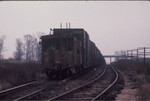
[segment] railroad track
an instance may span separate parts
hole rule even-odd
[[[37,81],[32,81],[30,82],[17,86],[7,89],[0,91],[0,97],[10,93],[16,90],[23,88],[27,86],[29,86],[33,84],[37,83]]]
[[[19,97],[25,95],[23,94],[28,94],[28,92],[32,92],[32,93],[36,91],[36,92],[41,90],[44,89],[44,86],[41,86],[47,81],[33,81],[28,83],[27,83],[14,87],[1,91],[0,92],[0,100],[14,100],[18,101],[19,99],[17,98],[21,98]]]
[[[70,80],[60,85],[54,86],[52,86],[36,95],[37,96],[33,96],[29,98],[23,99],[24,100],[46,100],[56,96],[64,92],[68,91],[72,89],[74,89],[74,88],[86,83],[87,82],[91,81],[92,80],[102,73],[104,71],[105,67],[106,66],[103,66],[99,68],[92,68],[88,70],[87,70],[81,74],[78,75],[74,77]]]
[[[44,86],[42,86],[30,91],[25,92],[27,93],[19,94],[18,92],[19,90],[19,92],[23,93],[21,92],[24,92],[24,89],[22,91],[22,87],[20,90],[20,88],[18,88],[18,91],[16,91],[15,90],[13,91],[9,94],[9,92],[4,94],[7,94],[6,97],[2,98],[2,99],[0,98],[2,100],[12,100],[16,101],[23,100],[36,100],[34,99],[39,100],[40,98],[40,96],[38,95],[44,94],[42,93],[48,90],[55,94],[50,96],[55,97],[53,96],[56,96],[55,93],[56,94],[55,91],[58,92],[60,92],[58,91],[60,90],[56,91],[58,89],[54,90],[51,89],[54,89],[56,87],[60,86],[60,89],[61,88],[60,84],[61,85],[63,86],[61,87],[65,87],[62,85],[67,85],[66,84],[68,85],[70,81],[71,80],[67,79],[59,81],[53,82],[55,81],[51,81],[51,83],[44,84],[46,83],[44,81],[43,85]],[[75,83],[72,83],[74,82],[76,83],[73,78],[73,82],[72,81],[71,85]],[[31,88],[33,87],[31,82],[31,85],[30,84],[29,82],[29,86],[31,86]],[[35,84],[33,83],[34,86],[38,86],[36,85],[36,81]],[[85,84],[85,82],[83,83],[79,83],[79,85],[81,84]],[[84,81],[84,80],[83,78],[79,81],[83,81],[82,80]],[[106,69],[104,69],[103,73],[103,75],[105,70],[106,72]],[[75,84],[75,86],[78,86],[78,84]],[[100,72],[97,74],[102,73],[102,71]],[[47,99],[46,96],[45,98],[42,99]],[[85,81],[89,81],[90,80],[85,80]],[[23,87],[23,88],[26,88],[26,86]],[[47,97],[49,98],[48,99],[51,98],[51,97]],[[13,93],[14,91],[16,94]],[[16,93],[17,94],[19,95],[17,96]],[[66,82],[69,81],[68,83]],[[50,94],[46,95],[47,96]],[[29,89],[28,87],[27,89]],[[71,89],[73,89],[72,87]],[[102,77],[102,74],[101,75]]]
[[[118,78],[118,74],[116,70],[115,70],[113,66],[109,66],[109,68],[107,65],[107,67],[100,76],[99,76],[95,79],[80,86],[68,91],[61,94],[57,96],[53,97],[49,99],[48,100],[48,101],[57,100],[66,100],[73,101],[80,100],[85,101],[83,100],[87,101],[88,100],[93,101],[97,100],[102,99],[102,95],[103,97],[110,89],[116,82]],[[112,77],[114,78],[111,78]]]
[[[86,72],[92,73],[92,74],[89,75],[91,75],[94,73],[95,74],[94,76],[90,76],[92,80],[92,78],[93,78],[98,74],[101,74],[103,72],[104,68],[94,69],[94,67],[91,71],[91,69],[84,72],[86,73],[81,73],[86,75],[77,75],[74,77],[68,78],[60,81],[56,81],[58,82],[52,85],[53,84],[50,84],[46,87],[45,87],[42,89],[35,90],[34,92],[31,92],[23,96],[17,97],[19,98],[14,99],[15,101],[24,100],[46,100],[50,98],[60,94],[61,93],[65,91],[67,91],[74,88],[73,85],[75,86],[79,86],[79,85],[84,83],[88,81],[89,81],[89,76],[87,74]],[[88,78],[88,79],[84,79],[87,78]]]
[[[13,99],[13,101],[27,100],[26,99],[28,100],[28,99],[32,98],[33,96],[36,96],[36,94],[38,94],[44,90],[48,89],[50,86],[53,86],[53,87],[58,85],[67,82],[70,78],[68,78],[60,81],[50,81],[46,83],[46,82],[43,82],[43,86],[37,89],[36,89],[23,95],[20,96],[15,98],[15,99]],[[11,100],[12,100],[12,99]]]

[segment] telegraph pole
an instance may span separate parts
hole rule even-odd
[[[133,58],[133,54],[131,49],[131,61]]]
[[[129,55],[129,50],[127,50],[127,58]]]
[[[138,48],[137,50],[137,62],[138,60]]]
[[[145,55],[146,49],[144,46],[144,65],[146,63],[145,59]]]
[[[110,64],[111,62],[111,56],[110,58]]]
[[[147,55],[150,56],[150,47],[138,47],[140,48],[130,50],[126,50],[126,54],[124,58],[126,59],[130,59],[133,60],[133,59],[137,61],[137,62],[140,61],[141,55],[142,57],[142,61],[143,59],[144,64],[146,64],[146,59],[149,58],[150,58],[150,57],[148,57],[146,58]]]

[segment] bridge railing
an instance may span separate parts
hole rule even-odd
[[[127,50],[114,52],[117,54],[113,55],[104,55],[104,58],[110,58],[110,62],[111,62],[111,58],[115,58],[115,61],[122,59],[131,59],[136,61],[140,61],[146,63],[146,62],[150,62],[150,47],[140,47],[136,49]]]

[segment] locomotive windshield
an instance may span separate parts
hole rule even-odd
[[[59,50],[72,51],[73,49],[73,38],[51,38],[47,39],[44,39],[42,43],[43,43],[42,47],[43,45],[43,51],[47,51],[47,49],[51,47],[55,49],[55,50]]]
[[[58,38],[56,39],[44,39],[42,43],[43,43],[43,51],[48,51],[46,50],[50,47],[52,47],[56,50],[59,50],[60,48],[60,39]]]

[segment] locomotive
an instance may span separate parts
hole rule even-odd
[[[42,66],[44,70],[44,72],[48,77],[50,79],[62,79],[66,77],[70,76],[77,73],[80,73],[87,68],[92,68],[92,67],[101,65],[105,64],[105,60],[101,53],[94,43],[89,39],[89,35],[88,34],[85,30],[81,28],[77,29],[62,29],[56,28],[54,29],[53,30],[53,34],[41,36],[42,53],[42,57],[41,62],[42,60]]]

